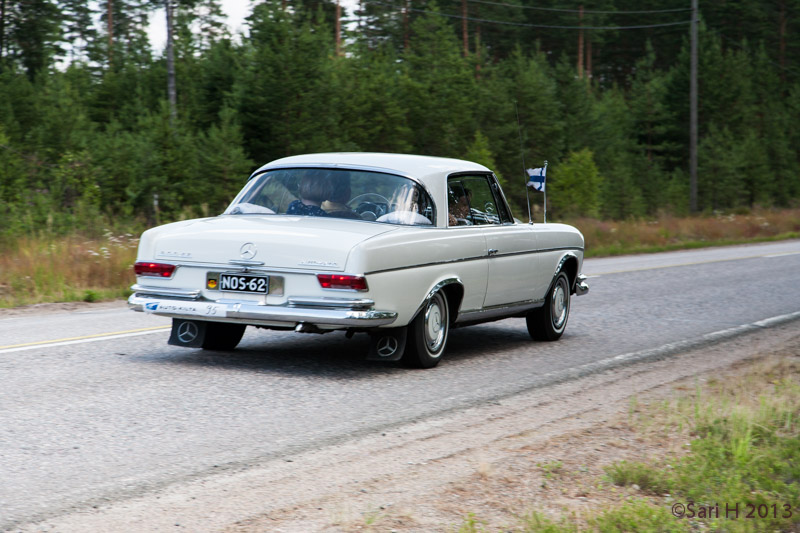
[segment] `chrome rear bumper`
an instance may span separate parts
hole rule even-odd
[[[129,297],[128,304],[132,310],[168,317],[190,320],[203,320],[287,328],[295,328],[300,325],[315,326],[321,329],[342,329],[352,327],[377,327],[392,324],[397,318],[397,313],[372,309],[373,301],[362,298],[355,299],[339,298],[290,298],[285,306],[264,305],[252,302],[232,300],[212,300],[202,299],[198,291],[171,290],[167,292],[153,287],[144,287],[135,285],[131,288],[136,292]]]

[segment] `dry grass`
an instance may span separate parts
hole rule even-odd
[[[36,303],[85,300],[92,301],[125,297],[134,279],[131,266],[135,260],[138,239],[131,234],[115,235],[107,230],[101,238],[88,238],[78,235],[63,237],[23,237],[15,242],[0,242],[0,307],[11,307]],[[603,221],[594,219],[566,221],[581,229],[586,239],[586,256],[591,257],[648,252],[793,238],[800,238],[800,209],[783,210],[757,210],[750,213],[679,218],[664,214],[656,220]]]
[[[94,301],[124,297],[134,280],[132,265],[135,260],[138,237],[128,234],[117,236],[107,231],[102,238],[88,239],[76,235],[54,239],[38,237],[23,237],[11,245],[7,245],[0,256],[0,307],[9,307],[46,302],[75,301]]]
[[[786,239],[800,237],[800,209],[774,210],[759,209],[745,214],[722,214],[681,218],[665,214],[654,220],[605,221],[593,219],[581,219],[569,221],[583,232],[586,240],[586,255],[593,257],[700,247]]]

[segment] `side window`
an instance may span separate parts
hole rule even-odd
[[[448,178],[448,226],[477,225],[500,224],[501,222],[498,206],[489,181],[486,176],[460,176]]]

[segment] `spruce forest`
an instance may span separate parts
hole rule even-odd
[[[90,232],[112,225],[148,224],[221,212],[257,166],[286,155],[327,151],[384,151],[455,157],[481,162],[498,172],[517,217],[527,219],[522,155],[528,168],[548,162],[549,214],[554,220],[578,216],[618,220],[689,212],[689,148],[690,0],[364,0],[350,7],[326,0],[251,1],[251,13],[241,34],[230,33],[218,0],[0,0],[0,240],[26,234]],[[700,212],[733,212],[744,209],[798,206],[800,189],[800,0],[717,0],[699,2],[699,123],[697,201]],[[148,16],[167,8],[172,46],[156,51],[148,39]]]

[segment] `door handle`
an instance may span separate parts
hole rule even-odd
[[[488,254],[489,256],[493,256],[497,254],[499,250],[497,249],[490,249],[492,248],[488,249]]]

